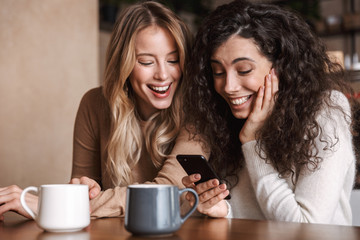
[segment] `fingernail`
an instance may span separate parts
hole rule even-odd
[[[194,178],[196,179],[200,179],[201,177],[201,175],[199,174],[195,174]]]
[[[224,184],[222,184],[218,187],[222,190],[225,190],[226,189],[226,185]]]
[[[214,186],[218,185],[218,182],[215,178],[212,182],[212,183]]]
[[[222,193],[224,197],[228,196],[229,195],[229,191],[227,190]]]

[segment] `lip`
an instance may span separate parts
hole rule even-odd
[[[250,99],[251,95],[247,95],[245,96],[233,98],[229,98],[229,101],[232,103],[230,104],[236,105],[240,105],[244,103]]]
[[[232,109],[237,110],[239,110],[247,107],[252,101],[254,94],[250,94],[250,95],[239,97],[228,97],[228,103]],[[244,98],[245,97],[249,97],[246,101],[240,104],[234,104],[233,102],[242,98]]]
[[[173,82],[169,82],[167,83],[163,83],[161,84],[157,83],[153,84],[151,83],[147,84],[148,88],[152,89],[152,87],[159,88],[169,87],[171,86]]]
[[[171,92],[172,87],[172,83],[168,83],[166,84],[158,85],[152,84],[148,84],[148,87],[149,89],[155,97],[160,98],[165,98],[169,96]],[[159,88],[161,90],[161,88],[166,88],[164,87],[168,87],[167,90],[162,91],[157,91],[153,88]]]

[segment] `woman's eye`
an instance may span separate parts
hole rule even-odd
[[[249,73],[253,70],[251,69],[243,71],[238,71],[239,76],[240,75],[244,75]]]
[[[168,62],[172,64],[176,64],[179,63],[179,59],[175,59],[177,60],[168,60]]]
[[[216,77],[222,76],[224,73],[223,69],[217,67],[213,67],[212,70],[213,76]]]
[[[152,64],[152,62],[146,61],[139,61],[138,60],[139,64],[146,66],[148,66]]]
[[[223,72],[213,72],[213,75],[216,77],[221,76],[225,73]]]

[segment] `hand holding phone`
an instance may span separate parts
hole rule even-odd
[[[197,182],[195,182],[195,185],[205,182],[212,179],[218,179],[220,183],[221,182],[223,182],[221,180],[212,168],[204,156],[200,155],[177,155],[176,157],[178,161],[184,169],[188,175],[198,173],[201,175],[201,179]],[[224,199],[229,199],[231,198],[230,194]]]

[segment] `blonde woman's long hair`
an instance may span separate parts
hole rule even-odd
[[[182,116],[181,97],[183,90],[183,76],[179,83],[173,98],[171,106],[167,109],[161,110],[156,113],[147,121],[146,130],[144,134],[142,133],[134,98],[130,84],[128,79],[135,65],[136,58],[135,53],[135,39],[138,32],[149,26],[155,25],[168,30],[174,38],[179,52],[179,56],[180,66],[184,77],[184,66],[190,49],[190,45],[192,38],[191,34],[185,23],[181,20],[170,10],[161,4],[156,2],[150,1],[133,5],[122,11],[115,25],[107,51],[103,91],[105,97],[108,101],[111,113],[111,127],[107,149],[107,171],[114,186],[126,185],[132,183],[131,170],[138,162],[141,156],[142,151],[145,146],[155,166],[159,169],[166,157],[171,151],[180,128]]]

